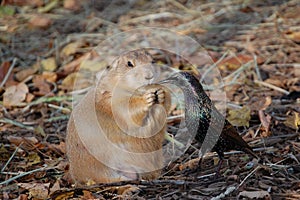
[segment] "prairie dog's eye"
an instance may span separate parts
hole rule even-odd
[[[134,67],[133,63],[130,61],[128,61],[127,64],[128,67]]]

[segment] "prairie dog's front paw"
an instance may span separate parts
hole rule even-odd
[[[145,110],[149,110],[151,106],[153,106],[155,104],[160,104],[164,103],[165,99],[165,94],[163,89],[159,88],[152,88],[148,90],[147,90],[145,94],[144,95],[144,96],[146,102],[146,106]]]

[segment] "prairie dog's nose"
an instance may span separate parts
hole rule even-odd
[[[144,72],[144,77],[146,80],[150,80],[154,78],[154,72],[150,69],[145,71]]]

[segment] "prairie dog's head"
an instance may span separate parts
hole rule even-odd
[[[114,60],[112,64],[105,69],[106,70],[103,74],[99,86],[107,91],[111,91],[115,87],[122,89],[129,92],[133,92],[136,88],[153,83],[153,82],[157,76],[158,70],[152,65],[153,60],[150,54],[144,50],[136,50],[127,52],[119,56]]]

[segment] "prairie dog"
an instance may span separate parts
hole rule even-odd
[[[166,115],[170,108],[170,92],[164,87],[156,84],[152,84],[156,77],[157,70],[152,63],[152,58],[145,50],[138,50],[125,53],[118,57],[104,72],[97,85],[86,94],[86,95],[74,109],[69,120],[67,131],[67,153],[70,164],[70,173],[76,184],[84,184],[90,181],[94,183],[106,183],[122,181],[143,179],[148,180],[155,179],[160,175],[160,171],[163,166],[163,160],[162,147],[166,125]]]

